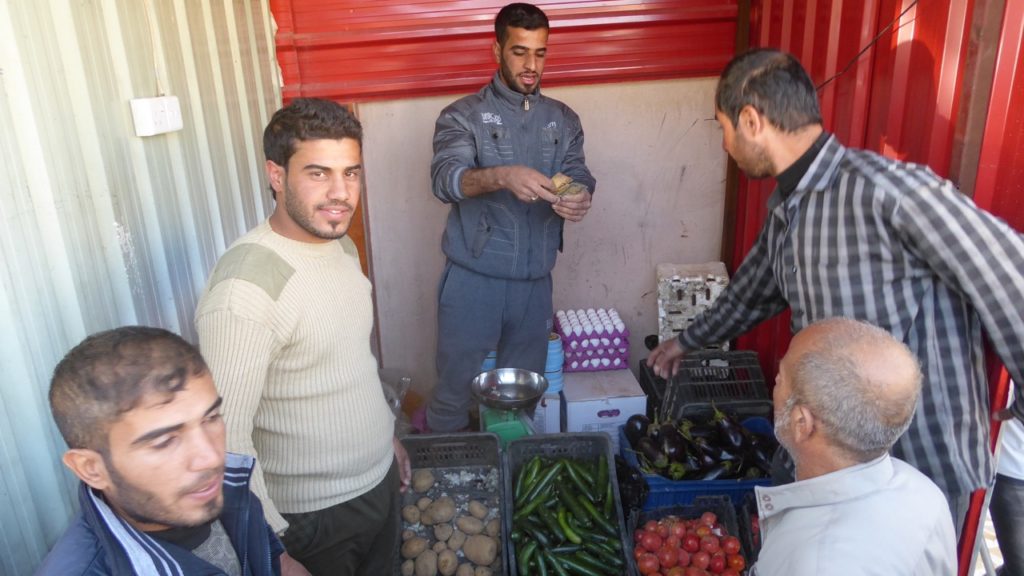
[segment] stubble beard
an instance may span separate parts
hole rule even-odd
[[[313,214],[306,214],[306,206],[301,203],[297,195],[293,194],[286,181],[285,186],[285,209],[290,218],[301,228],[315,237],[325,240],[336,240],[346,235],[351,223],[351,218],[354,214],[354,208],[346,202],[331,202],[313,206],[314,212],[322,208],[331,206],[346,207],[350,212],[350,220],[330,225],[332,230],[325,231],[316,227],[313,221]]]

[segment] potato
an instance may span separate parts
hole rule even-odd
[[[415,532],[412,531],[412,530],[407,529],[403,530],[401,536],[403,541],[409,540],[411,538],[415,536]]]
[[[436,576],[437,572],[437,566],[438,558],[436,553],[432,550],[424,550],[415,560],[415,576]]]
[[[435,539],[442,541],[447,541],[451,536],[454,530],[453,526],[449,523],[435,525],[433,531]]]
[[[415,492],[419,493],[423,493],[429,490],[435,484],[435,478],[432,472],[427,469],[420,469],[413,472],[412,479],[412,487]]]
[[[432,549],[435,552],[439,554],[443,551],[448,549],[446,543],[442,541],[438,541],[433,544]]]
[[[420,523],[426,526],[430,526],[436,523],[432,515],[429,511],[429,506],[428,509],[421,512],[420,519]]]
[[[465,563],[460,565],[456,571],[455,576],[475,576],[474,571],[474,566],[470,563]]]
[[[446,549],[438,554],[437,568],[442,576],[452,576],[455,572],[458,566],[458,560],[454,551],[448,550]]]
[[[477,534],[469,536],[463,547],[463,552],[470,561],[479,566],[488,566],[493,563],[497,554],[497,544],[495,539],[485,535]]]
[[[483,530],[484,526],[480,520],[471,516],[462,516],[457,519],[456,524],[459,529],[468,535],[480,534]]]
[[[475,500],[471,500],[468,504],[468,510],[471,515],[478,519],[483,520],[487,517],[489,510],[485,505]]]
[[[427,549],[428,541],[424,538],[416,536],[404,542],[401,547],[401,553],[403,558],[417,558],[423,551]]]
[[[444,496],[434,501],[424,512],[426,514],[430,516],[433,524],[439,523],[448,522],[455,516],[455,501],[450,497]]]
[[[497,517],[487,522],[484,531],[487,535],[494,537],[498,537],[500,533],[500,521]]]
[[[474,576],[492,576],[493,572],[489,567],[476,567],[474,571]]]
[[[425,497],[421,497],[416,504],[417,508],[422,511],[426,509],[432,502],[432,499]]]
[[[416,524],[420,522],[421,510],[414,505],[408,505],[403,507],[401,512],[403,520],[410,524]]]
[[[414,576],[415,572],[415,563],[413,559],[407,559],[402,563],[401,568],[401,572],[402,576]]]
[[[448,548],[456,551],[461,549],[465,542],[467,537],[466,534],[457,529],[455,529],[452,534],[447,541]]]

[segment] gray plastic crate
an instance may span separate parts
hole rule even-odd
[[[630,565],[629,561],[632,557],[633,542],[626,532],[611,442],[607,434],[601,433],[570,433],[566,434],[535,435],[511,441],[506,448],[504,460],[504,487],[505,496],[504,517],[506,534],[510,535],[514,504],[512,483],[522,466],[526,464],[535,456],[554,458],[564,457],[589,462],[595,462],[603,455],[609,470],[609,477],[613,490],[614,505],[625,564],[627,576],[638,576],[635,567]],[[518,574],[513,545],[508,540],[506,548],[509,574]]]
[[[421,497],[427,496],[433,499],[445,495],[452,497],[458,506],[463,506],[470,500],[478,500],[501,515],[501,533],[499,537],[499,555],[491,567],[495,575],[508,575],[507,530],[504,518],[505,508],[503,500],[504,472],[498,436],[492,433],[468,433],[464,434],[434,434],[405,436],[401,440],[408,453],[412,469],[431,469],[436,479],[435,486],[426,493],[414,493],[411,489],[402,495],[402,506],[413,504]],[[432,540],[432,530],[420,524],[408,526],[401,519],[403,529],[407,528]],[[401,560],[400,555],[396,555],[395,574],[400,574]],[[464,558],[460,550],[457,554],[461,562]]]

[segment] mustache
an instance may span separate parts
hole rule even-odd
[[[341,207],[346,209],[350,211],[354,211],[353,206],[347,202],[338,200],[339,201],[330,201],[325,203],[319,204],[316,207],[317,210],[328,208]]]
[[[180,493],[181,496],[185,496],[191,493],[202,490],[214,480],[224,474],[225,470],[224,465],[219,467],[206,473],[198,480],[189,486],[183,489]]]

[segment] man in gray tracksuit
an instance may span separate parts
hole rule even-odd
[[[562,243],[563,220],[580,221],[589,209],[596,181],[585,164],[582,129],[578,117],[567,105],[539,94],[539,84],[543,70],[549,26],[546,15],[533,5],[517,3],[504,7],[496,17],[493,51],[499,68],[489,84],[474,95],[464,97],[444,109],[436,122],[431,170],[434,196],[451,206],[441,246],[448,259],[440,282],[438,320],[437,386],[426,414],[427,424],[433,432],[457,431],[468,426],[469,384],[489,351],[497,349],[497,365],[543,372],[552,320],[551,272]],[[573,194],[557,196],[551,177],[560,172],[570,177],[579,188]]]

